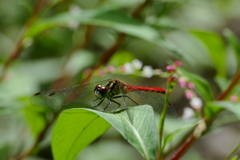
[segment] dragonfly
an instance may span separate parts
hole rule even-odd
[[[162,88],[154,87],[146,87],[134,86],[117,79],[108,79],[103,81],[92,82],[81,84],[71,87],[59,89],[49,90],[37,93],[32,96],[31,101],[33,105],[46,107],[58,110],[71,107],[74,108],[78,107],[85,108],[91,108],[106,112],[113,112],[122,109],[128,109],[128,108],[140,105],[145,104],[152,106],[154,111],[161,114],[165,102],[164,97],[166,90]],[[168,104],[167,114],[175,117],[176,113],[175,108],[170,104]],[[151,92],[158,94],[156,95],[152,95],[148,93]]]

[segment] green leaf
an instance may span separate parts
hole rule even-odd
[[[3,159],[1,160],[6,159],[7,159],[7,157],[11,156],[9,155],[11,152],[11,148],[10,144],[5,144],[1,146],[0,149],[0,159]]]
[[[218,106],[217,105],[210,102],[208,103],[203,107],[204,111],[204,116],[205,114],[206,119],[209,119],[216,115],[216,114],[222,110],[222,108]]]
[[[74,159],[81,150],[89,144],[95,139],[104,133],[110,126],[110,124],[123,135],[124,138],[130,143],[147,159],[155,159],[155,151],[157,144],[157,131],[154,119],[152,107],[148,106],[138,106],[128,110],[132,116],[133,123],[130,122],[128,115],[126,111],[119,113],[112,114],[88,109],[72,109],[64,111],[60,116],[54,128],[53,132],[53,136],[52,145],[54,157],[56,160],[67,159]]]
[[[233,49],[236,55],[236,59],[238,64],[238,69],[240,66],[240,43],[238,39],[231,30],[227,29],[226,28],[223,32],[224,35],[227,39],[229,43],[229,44]]]
[[[215,81],[218,85],[221,90],[222,91],[223,91],[229,86],[230,82],[230,80],[228,79],[223,78],[219,77],[215,77]]]
[[[239,150],[240,146],[240,144],[239,142],[236,146],[228,155],[224,160],[227,160],[231,158],[229,157],[232,157],[234,153],[235,153]],[[234,156],[231,160],[235,160],[236,159],[237,160],[238,156]]]
[[[231,160],[238,160],[239,157],[238,156],[234,156]]]
[[[141,105],[143,106],[139,106],[129,109],[130,114],[132,117],[133,123],[130,122],[127,112],[122,112],[119,114],[110,114],[102,112],[94,111],[103,117],[110,123],[111,123],[113,127],[121,133],[123,137],[139,151],[145,159],[155,159],[157,142],[158,142],[157,131],[154,117],[154,113],[152,107],[148,105]]]
[[[63,112],[59,117],[53,130],[52,137],[52,147],[54,158],[54,159],[58,160],[75,159],[79,152],[85,147],[98,137],[107,131],[111,126],[108,122],[98,115],[88,110],[82,109],[71,109]]]
[[[209,84],[206,80],[199,76],[192,73],[185,71],[187,70],[181,69],[179,70],[183,73],[182,74],[189,78],[189,80],[193,82],[195,84],[196,90],[196,91],[200,93],[201,97],[204,98],[205,101],[209,101],[213,100],[213,94],[211,88]]]
[[[125,64],[125,63],[133,61],[135,58],[133,54],[127,51],[121,51],[123,50],[116,52],[111,58],[109,62],[108,63],[109,65],[120,66]],[[122,58],[123,57],[125,58]]]
[[[122,12],[114,10],[110,10],[107,8],[100,8],[97,10],[84,10],[79,14],[72,14],[68,12],[62,13],[50,18],[43,19],[38,21],[33,25],[29,29],[25,35],[25,37],[33,37],[47,29],[59,26],[63,26],[67,27],[72,22],[77,22],[81,24],[101,26],[108,27],[120,32],[148,41],[156,45],[169,49],[173,53],[179,57],[183,57],[187,60],[189,56],[186,56],[184,53],[180,52],[178,48],[173,44],[169,41],[163,39],[160,35],[158,30],[153,28],[149,25],[144,24],[137,20],[132,18],[126,14]]]
[[[195,126],[197,124],[195,123],[184,127],[182,127],[172,132],[165,137],[164,142],[163,149],[164,151],[164,149],[169,142],[177,135],[183,131],[184,131],[190,128]]]
[[[226,63],[225,58],[226,60],[225,49],[224,43],[221,37],[221,36],[213,32],[204,31],[196,30],[192,30],[191,33],[196,37],[204,44],[208,51],[208,53],[210,57],[211,58],[217,72],[217,75],[220,77],[226,77]]]
[[[212,102],[208,103],[208,105],[217,106],[225,109],[231,112],[236,115],[239,120],[240,118],[240,103],[238,102],[239,103],[235,103],[228,101],[214,101],[216,102]]]

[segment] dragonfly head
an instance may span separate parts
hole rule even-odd
[[[99,84],[99,85],[96,86],[94,90],[95,96],[99,99],[105,98],[106,97],[107,89],[106,87]]]

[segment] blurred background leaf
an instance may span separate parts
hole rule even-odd
[[[239,69],[240,60],[239,27],[239,21],[240,17],[239,10],[240,1],[235,0],[223,1],[165,0],[161,1],[125,0],[92,0],[88,1],[78,0],[63,1],[59,0],[24,0],[20,1],[8,0],[1,0],[0,5],[0,63],[1,75],[5,72],[0,85],[0,159],[10,158],[15,159],[28,153],[31,149],[42,130],[47,130],[44,137],[27,159],[53,159],[50,145],[52,125],[46,125],[54,118],[53,113],[43,108],[32,106],[29,102],[30,97],[37,92],[53,88],[59,88],[79,84],[89,73],[89,69],[99,64],[106,53],[113,52],[106,64],[102,65],[93,75],[92,80],[119,76],[128,79],[131,84],[166,88],[166,80],[156,76],[149,78],[143,77],[142,71],[126,74],[123,69],[125,64],[132,64],[133,60],[138,59],[142,62],[142,66],[150,66],[162,73],[168,64],[176,60],[183,61],[182,74],[187,80],[194,82],[197,94],[203,101],[205,115],[207,120],[222,110],[214,122],[210,132],[196,142],[183,158],[188,159],[222,159],[229,154],[240,134],[239,122],[235,119],[239,118],[238,109],[239,103],[232,103],[230,98],[233,93],[239,100],[239,85],[235,86],[230,94],[226,96],[223,102],[210,103],[228,87],[231,82],[232,78]],[[142,158],[135,148],[128,144],[116,130],[111,129],[82,151],[77,159],[127,159],[138,159]],[[198,123],[199,117],[186,120],[182,119],[183,108],[191,105],[184,95],[184,89],[177,85],[174,89],[171,102],[176,107],[179,117],[166,120],[165,134],[170,134],[179,128]],[[176,135],[166,146],[167,153],[182,141],[190,129],[187,129]],[[65,121],[66,128],[70,126],[79,129],[77,124],[69,124]],[[110,65],[114,67],[117,75],[108,71]],[[75,120],[70,118],[73,122],[82,118],[75,115]],[[74,156],[78,154],[78,149],[74,147]],[[225,145],[218,145],[220,138]],[[92,157],[92,149],[98,157]],[[140,13],[136,11],[140,7]],[[58,127],[62,127],[57,121]],[[148,3],[141,7],[144,2]],[[53,133],[57,135],[58,130]]]
[[[222,38],[217,34],[212,32],[196,30],[192,30],[191,33],[195,36],[204,44],[207,49],[213,63],[217,71],[217,75],[220,77],[226,77],[226,60],[225,62],[226,56],[225,51],[226,49],[223,42]]]

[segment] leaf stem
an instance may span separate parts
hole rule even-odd
[[[164,126],[165,118],[167,113],[167,109],[169,104],[168,102],[169,100],[170,94],[174,85],[172,84],[174,84],[173,81],[169,80],[171,81],[168,81],[168,85],[166,93],[165,101],[163,111],[160,117],[159,126],[159,144],[158,159],[161,159],[159,160],[163,159],[164,153],[163,137]],[[172,79],[172,77],[168,78],[171,79]]]
[[[229,160],[232,155],[233,157],[233,155],[240,147],[240,142],[227,156],[224,160]]]

